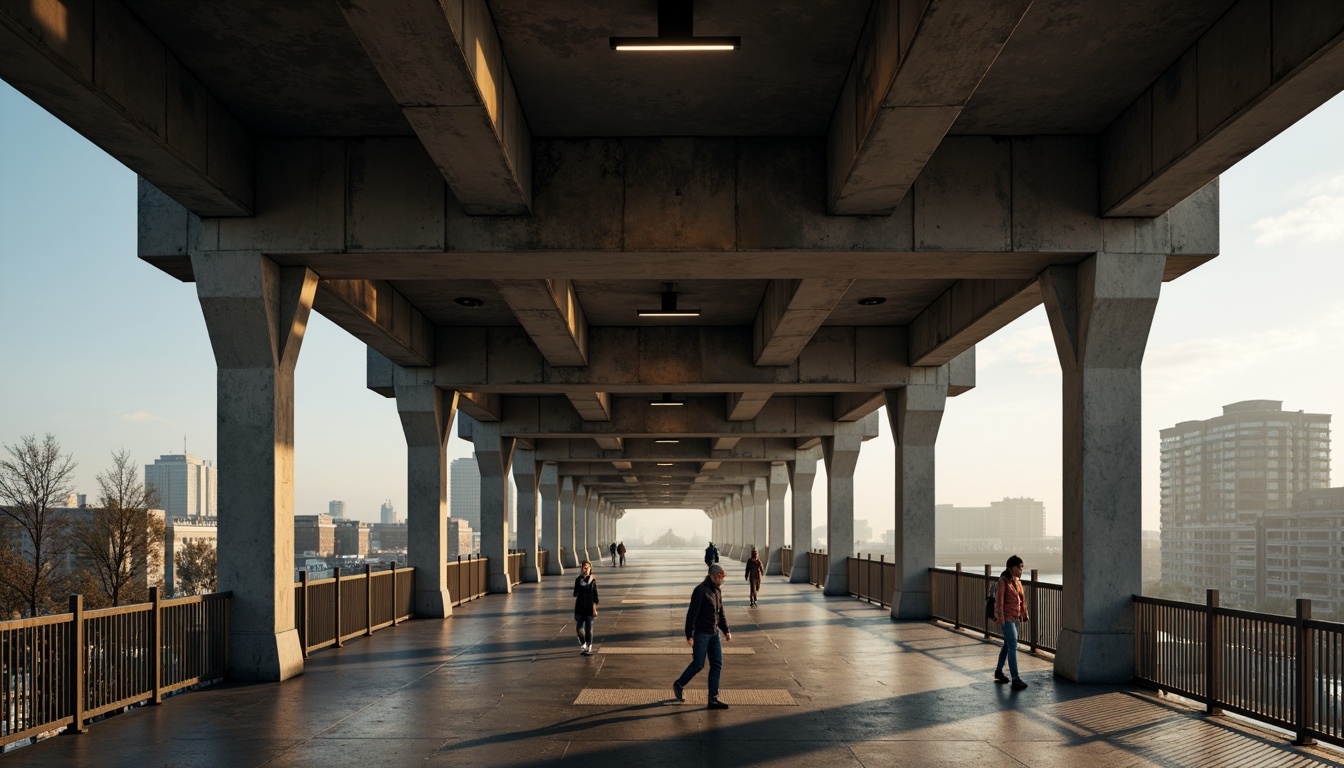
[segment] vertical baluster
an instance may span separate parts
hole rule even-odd
[[[68,675],[68,688],[72,713],[71,723],[66,733],[84,733],[87,729],[84,720],[86,653],[82,595],[71,595],[69,603],[71,616],[70,629],[71,647],[69,656],[70,668]]]
[[[310,600],[308,571],[306,569],[299,572],[300,580],[300,588],[299,592],[301,605],[301,610],[299,611],[300,623],[299,629],[303,655],[305,659],[310,657],[309,629],[310,617]]]
[[[1206,592],[1205,642],[1205,679],[1206,713],[1212,715],[1222,714],[1220,706],[1222,693],[1219,675],[1221,656],[1217,610],[1219,606],[1219,590],[1209,588]]]
[[[960,599],[962,580],[962,563],[958,562],[955,567],[954,584],[953,593],[954,597],[953,616],[954,628],[959,629],[961,626],[961,620]]]
[[[364,587],[366,610],[366,630],[365,635],[368,636],[373,633],[373,572],[371,564],[366,563],[365,567],[364,582]]]
[[[984,584],[987,590],[993,588],[991,578],[991,564],[984,564]],[[984,637],[986,640],[990,637],[991,631],[990,629],[992,620],[987,617],[984,620]]]
[[[341,568],[337,567],[333,570],[335,578],[334,583],[333,624],[335,631],[335,647],[343,647],[341,613],[342,615],[341,587]]]
[[[1296,646],[1297,736],[1294,743],[1300,745],[1316,744],[1316,740],[1312,736],[1312,727],[1314,723],[1314,699],[1312,682],[1314,677],[1313,648],[1311,641],[1312,630],[1306,624],[1311,619],[1312,609],[1311,599],[1298,598],[1296,602],[1296,620],[1294,625]]]

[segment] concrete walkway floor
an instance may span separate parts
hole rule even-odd
[[[71,766],[147,768],[162,766],[549,766],[875,766],[1344,766],[1339,751],[1293,747],[1282,737],[1226,717],[1206,718],[1187,706],[1133,688],[1081,686],[1052,678],[1050,660],[1020,654],[1027,690],[1014,692],[990,679],[998,647],[927,622],[893,623],[885,610],[852,599],[824,598],[817,588],[768,577],[757,609],[749,608],[742,564],[726,561],[728,617],[734,631],[721,684],[726,701],[784,701],[780,704],[735,704],[725,712],[673,701],[670,685],[690,659],[682,630],[687,596],[705,572],[696,552],[633,552],[625,568],[597,567],[601,599],[594,656],[581,656],[571,614],[571,575],[460,605],[448,621],[414,621],[312,656],[302,677],[280,684],[225,684],[187,693],[92,725],[86,735],[54,737],[0,756],[0,768]],[[708,669],[686,691],[703,703]],[[575,704],[580,698],[621,703]]]

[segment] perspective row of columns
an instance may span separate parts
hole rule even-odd
[[[1133,669],[1133,594],[1140,592],[1141,445],[1141,364],[1166,262],[1163,254],[1096,254],[1075,265],[1048,268],[1041,276],[1042,295],[1062,369],[1063,450],[1064,594],[1056,672],[1075,681],[1127,680]],[[293,562],[294,370],[318,280],[306,267],[282,267],[256,250],[192,251],[192,269],[217,365],[218,457],[226,473],[219,484],[219,589],[233,592],[230,626],[230,673],[241,679],[283,680],[302,671],[302,655],[294,623]],[[482,475],[482,546],[491,561],[490,590],[509,591],[505,560],[508,533],[503,504],[508,472],[521,479],[519,532],[533,530],[540,495],[542,546],[559,553],[553,572],[601,555],[599,540],[613,528],[617,511],[571,481],[553,482],[547,466],[523,459],[513,440],[482,422],[472,437]],[[421,616],[447,616],[452,608],[446,585],[446,443],[455,414],[457,394],[434,388],[430,369],[401,368],[395,378],[397,407],[408,446],[408,560],[415,569],[416,611]],[[934,446],[947,392],[932,369],[914,369],[927,377],[886,393],[896,455],[894,479],[897,587],[891,614],[897,618],[926,618],[931,611],[929,567],[933,566]],[[853,554],[854,471],[860,438],[841,435],[822,441],[828,476],[829,595],[848,593],[843,562]],[[782,541],[782,501],[771,505],[783,481],[773,472],[713,509],[716,536],[729,543]],[[785,469],[793,489],[793,544],[800,554],[810,548],[810,499],[816,459],[802,451]],[[518,543],[534,551],[530,532]]]

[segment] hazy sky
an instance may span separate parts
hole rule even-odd
[[[78,491],[95,494],[95,475],[110,463],[110,452],[125,447],[142,465],[165,453],[187,451],[215,460],[215,372],[213,358],[193,285],[181,283],[136,258],[136,180],[132,173],[0,81],[0,443],[13,444],[23,435],[53,432],[78,463]],[[1214,417],[1225,404],[1247,399],[1283,400],[1285,409],[1344,415],[1344,141],[1344,99],[1335,99],[1222,176],[1221,256],[1162,289],[1144,366],[1144,528],[1158,527],[1158,431],[1180,421]],[[1061,464],[1060,372],[1044,311],[1039,307],[978,346],[977,389],[949,401],[938,444],[937,502],[979,507],[1006,496],[1030,496],[1045,502],[1048,532],[1060,532]],[[374,521],[386,497],[405,515],[405,446],[393,401],[366,390],[364,345],[315,313],[301,349],[296,380],[296,513],[325,512],[328,499],[344,499],[350,516]],[[866,444],[857,469],[857,514],[879,532],[893,527],[892,446],[884,414],[881,437]],[[634,512],[635,527],[708,533],[708,522],[698,513]],[[816,522],[824,522],[824,477],[816,483]],[[453,437],[449,459],[470,454],[470,444]]]

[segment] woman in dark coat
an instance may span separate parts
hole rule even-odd
[[[593,627],[599,600],[597,581],[593,576],[591,563],[583,560],[580,574],[575,581],[574,590],[575,602],[574,611],[577,636],[583,655],[591,655]]]

